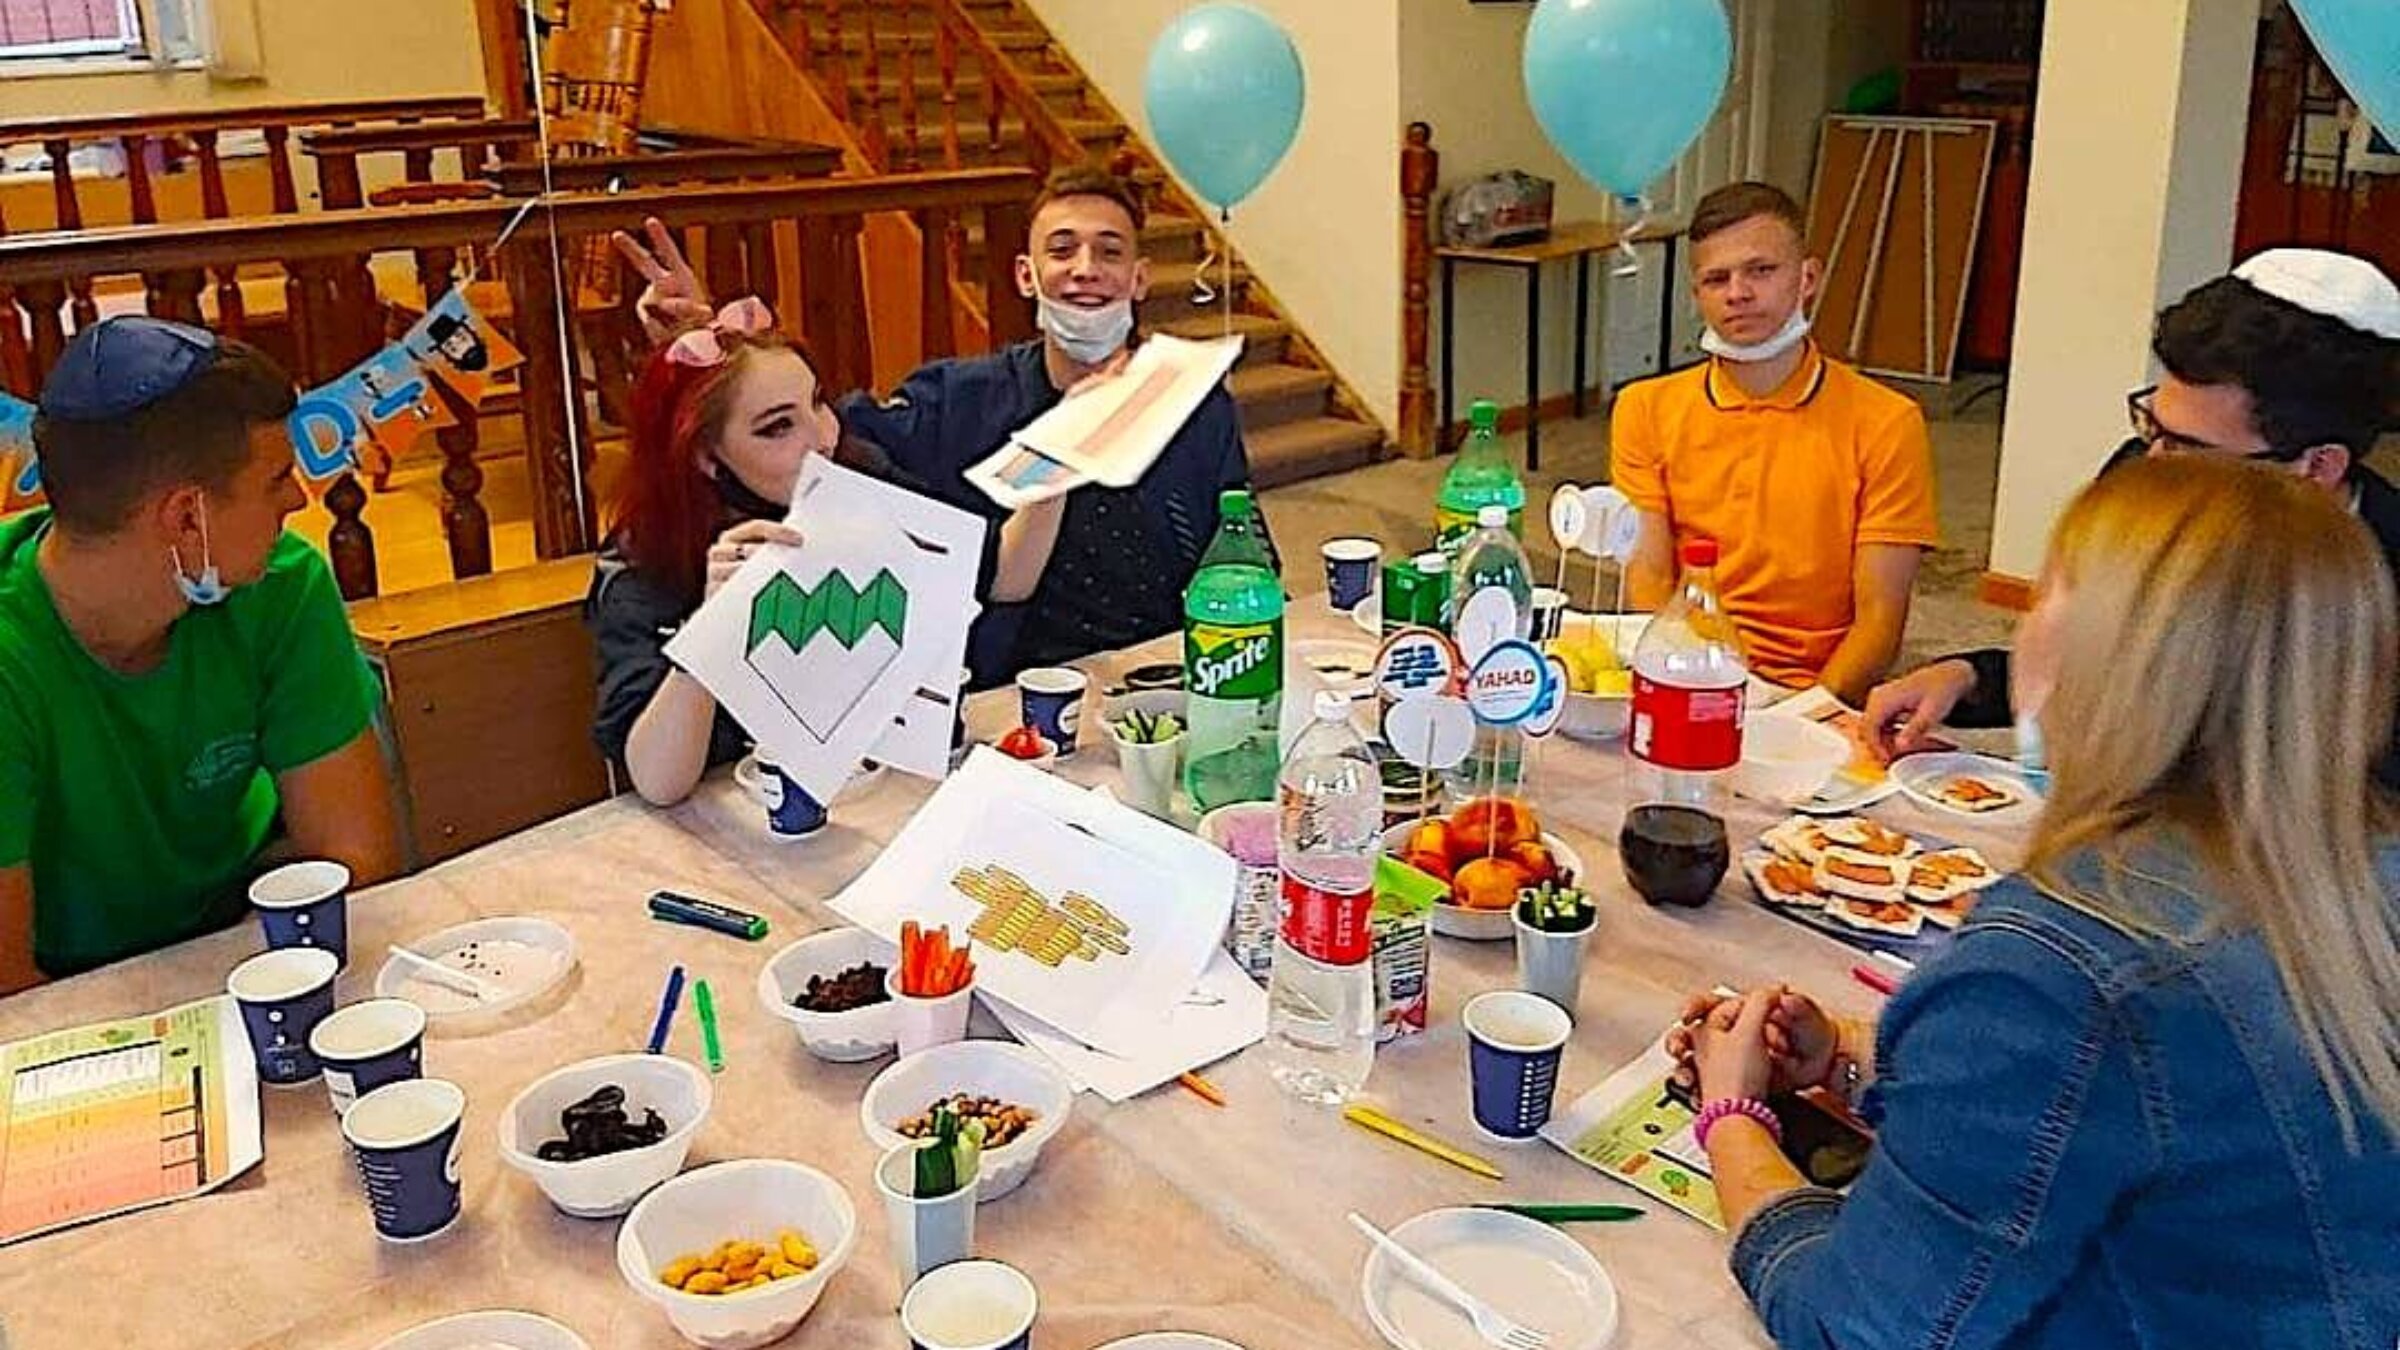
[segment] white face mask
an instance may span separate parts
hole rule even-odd
[[[1058,302],[1040,291],[1037,283],[1036,295],[1039,325],[1078,365],[1093,366],[1107,360],[1125,345],[1135,326],[1131,298],[1121,299],[1097,309],[1085,309]]]
[[[177,550],[170,545],[171,573],[179,590],[191,605],[204,607],[220,604],[231,594],[211,556],[204,497],[200,503],[199,525],[202,543],[202,564],[198,576],[187,575]]]
[[[1777,333],[1762,342],[1747,346],[1734,343],[1718,334],[1713,328],[1705,329],[1699,344],[1704,351],[1728,361],[1739,363],[1759,363],[1773,360],[1787,353],[1804,341],[1811,330],[1811,321],[1804,304],[1796,307],[1791,316]]]

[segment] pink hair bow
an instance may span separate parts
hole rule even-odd
[[[667,358],[674,363],[696,367],[709,367],[721,364],[727,359],[729,349],[725,339],[730,336],[753,337],[772,331],[775,318],[766,304],[756,296],[745,296],[725,304],[706,325],[689,330],[674,339],[667,351]]]

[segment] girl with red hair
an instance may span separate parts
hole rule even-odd
[[[672,665],[663,648],[679,626],[761,546],[797,544],[802,536],[784,522],[801,469],[812,454],[917,490],[879,450],[844,435],[804,349],[775,330],[767,306],[753,297],[734,302],[655,352],[636,381],[631,400],[631,455],[585,609],[601,667],[593,735],[606,755],[624,765],[635,791],[655,805],[671,805],[688,795],[708,768],[740,757],[749,738],[696,680]],[[1007,604],[1030,597],[1056,541],[1063,498],[1020,510],[1001,524],[997,562],[985,580],[983,600]]]

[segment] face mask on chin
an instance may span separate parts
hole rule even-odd
[[[201,535],[202,563],[197,577],[186,573],[177,549],[170,545],[171,572],[178,589],[188,603],[196,607],[206,607],[221,604],[229,596],[231,588],[224,583],[211,555],[205,502],[204,498],[200,504],[199,530]]]
[[[788,513],[790,506],[773,502],[751,487],[728,465],[717,459],[711,476],[721,503],[729,510],[745,520],[782,520]]]
[[[1759,363],[1774,360],[1789,352],[1806,339],[1811,329],[1811,322],[1805,305],[1797,306],[1779,331],[1760,343],[1744,346],[1723,337],[1712,327],[1705,329],[1699,345],[1710,354],[1734,363]]]
[[[1065,304],[1042,293],[1036,285],[1038,324],[1061,348],[1071,360],[1082,366],[1095,366],[1107,360],[1125,345],[1135,327],[1131,298],[1120,299],[1098,309],[1085,309]]]

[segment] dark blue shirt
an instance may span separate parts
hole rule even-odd
[[[2089,853],[2065,861],[2055,893],[2016,877],[1986,893],[1948,951],[1924,964],[1883,1011],[1868,1112],[1881,1126],[1873,1158],[1847,1197],[1805,1187],[1762,1206],[1737,1235],[1731,1266],[1777,1345],[1790,1350],[2077,1350],[2095,1347],[2207,1347],[2211,1350],[2390,1350],[2400,1332],[2400,1156],[2391,1127],[2358,1106],[2358,1149],[2349,1148],[2265,942],[2232,914],[2188,841],[2166,830],[2126,842],[2114,866]],[[2380,860],[2386,906],[2400,895],[2400,853],[2387,846]]]
[[[1222,386],[1204,400],[1145,477],[1129,490],[1083,487],[1070,496],[1056,549],[1030,601],[1014,605],[987,604],[970,637],[969,660],[976,688],[1005,683],[1024,668],[1112,650],[1174,630],[1181,621],[1181,597],[1218,525],[1217,498],[1222,489],[1248,487],[1249,470],[1233,399]],[[875,444],[938,498],[991,520],[984,573],[988,581],[996,562],[999,524],[1010,513],[964,479],[965,470],[1002,447],[1011,434],[1059,403],[1038,338],[984,356],[937,361],[918,370],[880,403],[863,393],[843,400],[838,410],[847,431]]]

